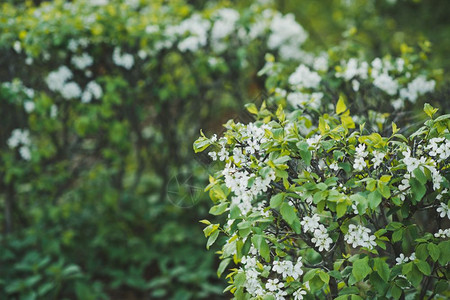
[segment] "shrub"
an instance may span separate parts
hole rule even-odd
[[[262,54],[269,50],[290,54],[288,50],[300,48],[307,35],[290,15],[285,16],[257,4],[240,12],[217,2],[194,6],[185,1],[100,1],[44,1],[37,6],[28,1],[20,5],[2,3],[0,9],[0,64],[5,67],[0,70],[1,119],[0,192],[4,233],[2,237],[0,297],[61,298],[121,298],[130,292],[137,297],[169,298],[208,298],[222,290],[214,286],[213,255],[199,250],[203,239],[191,233],[201,230],[194,220],[202,216],[206,210],[200,205],[187,213],[183,206],[167,201],[167,187],[174,176],[189,169],[192,185],[204,177],[204,171],[193,161],[189,150],[200,124],[213,123],[242,103],[252,93],[253,75],[263,65]],[[55,265],[60,269],[77,267],[76,276],[60,276]],[[36,274],[55,274],[61,277],[51,286],[47,285],[54,275],[36,277]],[[39,259],[51,261],[34,267]]]
[[[393,123],[391,132],[387,137],[367,130],[363,124],[356,129],[345,100],[340,98],[334,112],[320,116],[316,128],[304,131],[304,117],[301,110],[286,113],[280,105],[275,115],[263,105],[259,110],[251,105],[250,110],[257,120],[246,125],[229,121],[225,126],[227,130],[221,138],[201,136],[193,145],[196,152],[208,150],[212,160],[223,162],[220,171],[210,177],[210,184],[206,187],[214,204],[209,213],[215,215],[227,214],[222,224],[200,221],[208,226],[204,230],[208,248],[218,240],[223,248],[219,253],[222,261],[218,269],[219,276],[226,271],[230,284],[225,291],[230,291],[236,299],[303,299],[324,298],[343,299],[399,299],[403,297],[447,297],[450,256],[449,204],[450,115],[435,116],[437,109],[426,103],[424,109],[429,119],[408,138],[399,133],[399,128]],[[237,264],[235,268],[228,267],[231,262]]]

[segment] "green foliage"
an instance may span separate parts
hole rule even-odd
[[[362,129],[349,129],[341,116],[348,108],[339,100],[335,113],[322,115],[304,137],[299,127],[306,109],[282,114],[279,109],[273,114],[263,106],[253,113],[258,117],[253,123],[246,124],[227,122],[225,135],[211,144],[210,152],[220,151],[225,158],[221,169],[210,182],[221,189],[231,189],[230,196],[221,200],[221,210],[230,212],[233,205],[239,207],[240,214],[229,214],[224,224],[210,224],[226,236],[221,242],[220,258],[228,262],[232,258],[239,269],[229,269],[229,290],[236,299],[284,296],[298,298],[299,293],[318,298],[352,299],[418,297],[449,297],[448,291],[443,291],[443,283],[449,275],[448,260],[450,231],[443,224],[449,220],[450,186],[449,160],[450,134],[449,115],[434,116],[437,110],[427,103],[423,109],[430,118],[407,139],[393,132],[387,137]],[[251,230],[241,234],[245,223],[245,228],[251,224]],[[247,244],[250,239],[252,244],[249,248],[238,246]],[[307,161],[300,151],[309,152]],[[348,169],[337,163],[348,162]]]

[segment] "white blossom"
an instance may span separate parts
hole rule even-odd
[[[350,223],[347,234],[344,236],[344,240],[349,244],[351,244],[353,248],[355,248],[359,246],[368,248],[369,249],[374,249],[372,248],[377,245],[375,241],[376,237],[374,235],[370,235],[371,232],[370,229],[365,227],[361,225],[356,226]]]
[[[397,259],[396,257],[396,265],[399,265],[405,263],[409,261],[409,257],[406,257],[402,252]]]
[[[64,98],[67,100],[80,97],[82,92],[79,86],[76,82],[69,82],[65,84],[64,84],[60,92],[63,98]]]
[[[450,229],[444,229],[446,230],[440,229],[439,230],[439,231],[433,235],[437,238],[450,238]]]
[[[117,46],[114,50],[112,58],[115,65],[123,67],[128,70],[131,69],[133,67],[134,63],[134,56],[128,53],[122,53],[121,49],[118,47]]]
[[[89,54],[85,53],[81,54],[83,55],[71,57],[73,58],[71,60],[72,63],[77,69],[82,70],[92,65],[93,63],[93,59]]]
[[[374,165],[373,166],[375,169],[379,167],[383,161],[385,154],[386,153],[380,152],[375,150],[374,152],[373,150],[373,157],[372,161]]]
[[[444,203],[440,203],[440,207],[438,207],[436,211],[441,216],[439,217],[444,218],[446,217],[450,219],[450,209],[448,205]]]
[[[291,74],[288,80],[290,84],[298,88],[316,88],[318,87],[321,80],[321,78],[319,74],[314,71],[312,71],[306,66],[302,64],[298,66],[294,73]]]

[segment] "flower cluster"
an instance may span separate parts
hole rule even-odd
[[[230,204],[227,225],[224,230],[230,238],[223,248],[223,258],[239,257],[244,248],[238,245],[251,244],[256,250],[254,256],[265,261],[258,268],[258,279],[242,289],[253,297],[271,295],[276,299],[284,299],[287,295],[300,300],[306,294],[320,294],[319,290],[331,280],[325,273],[334,267],[342,277],[349,276],[346,267],[339,267],[343,261],[353,265],[351,281],[367,281],[374,285],[379,284],[366,275],[374,271],[389,286],[389,271],[396,264],[390,260],[397,245],[407,236],[408,224],[396,221],[405,217],[407,209],[417,204],[429,215],[438,214],[442,218],[450,218],[447,161],[448,142],[447,115],[431,120],[408,140],[397,133],[395,123],[391,137],[383,137],[377,133],[365,135],[360,131],[345,128],[348,115],[339,115],[347,110],[345,103],[339,100],[335,119],[328,114],[321,118],[317,127],[312,127],[305,137],[301,135],[300,125],[303,120],[296,113],[286,114],[279,108],[274,115],[270,115],[264,104],[259,111],[253,107],[248,110],[263,119],[247,125],[228,123],[224,137],[201,138],[194,144],[205,149],[211,147],[212,156],[223,157],[224,166],[210,185],[228,188],[232,193],[224,203]],[[407,257],[403,254],[396,259],[397,264],[412,263],[407,265],[398,276],[407,280],[412,288],[418,281],[408,269],[413,263],[424,276],[430,276],[424,254],[425,245],[433,262],[446,265],[447,261],[439,255],[445,250],[449,229],[440,229],[440,220],[431,220],[437,224],[434,235],[428,234],[418,227],[418,234],[422,238],[410,242],[413,246],[405,245],[403,250],[412,254]],[[253,272],[243,268],[246,278],[255,278]],[[314,292],[305,288],[306,284],[313,283]],[[265,176],[270,173],[270,181],[258,181]],[[434,109],[425,104],[425,112],[430,113]],[[412,140],[416,135],[421,135],[422,139]],[[299,258],[296,265],[290,257]],[[386,251],[391,256],[381,257]],[[240,209],[239,213],[235,208],[237,202]],[[259,187],[253,190],[256,181]],[[416,259],[414,252],[420,253]]]
[[[14,129],[12,132],[10,137],[7,142],[8,146],[13,149],[19,147],[19,152],[21,157],[25,160],[30,160],[31,158],[31,152],[30,148],[31,144],[30,135],[28,130]]]
[[[372,248],[377,245],[375,241],[376,237],[374,235],[370,235],[371,231],[370,229],[360,225],[355,226],[354,224],[350,224],[348,230],[347,234],[344,236],[344,240],[349,244],[351,244],[353,248],[357,248],[358,246],[365,247],[369,249],[374,249]]]
[[[409,257],[404,255],[402,252],[400,255],[394,260],[396,260],[396,264],[398,265],[406,263],[409,261],[414,261],[416,258],[414,251]]]
[[[305,216],[301,222],[300,222],[303,227],[303,230],[306,234],[307,232],[312,233],[313,237],[311,238],[311,242],[315,244],[315,248],[316,246],[320,252],[324,251],[328,251],[332,242],[333,242],[328,233],[326,229],[323,225],[319,223],[320,218],[316,213],[310,217]]]
[[[114,64],[116,64],[118,66],[123,67],[128,70],[129,70],[133,67],[134,63],[134,58],[132,54],[126,53],[122,53],[122,50],[118,47],[117,46],[114,50],[112,57]]]
[[[369,152],[365,151],[366,147],[364,144],[360,144],[356,149],[355,160],[353,166],[356,171],[361,171],[366,167],[366,163],[364,158],[369,154],[367,153]]]

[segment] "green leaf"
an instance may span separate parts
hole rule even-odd
[[[439,263],[443,266],[447,264],[450,260],[450,240],[448,240],[446,241],[440,242],[438,246],[440,253],[439,260],[438,258]]]
[[[378,207],[381,202],[382,198],[380,192],[379,194],[378,190],[374,190],[376,191],[371,192],[368,197],[369,207],[372,209],[376,209],[374,208]]]
[[[207,241],[207,243],[206,247],[209,251],[210,246],[213,245],[217,238],[220,232],[221,231],[217,230],[213,232],[209,237]]]
[[[345,106],[345,102],[342,96],[342,94],[339,98],[339,99],[336,105],[336,114],[338,114],[338,115],[346,111],[347,109],[346,104]]]
[[[433,108],[429,103],[425,103],[424,106],[424,111],[431,119],[433,116],[438,110],[437,108]]]
[[[418,245],[415,250],[416,257],[421,260],[426,260],[429,254],[427,248],[427,244],[423,243],[422,243]]]
[[[427,181],[427,179],[425,175],[421,169],[420,168],[416,168],[413,172],[414,176],[421,184],[425,184]]]
[[[402,289],[397,286],[398,285],[393,284],[390,291],[393,298],[395,299],[399,299],[401,297],[402,293]]]
[[[385,261],[380,258],[375,258],[374,261],[374,269],[385,282],[388,282],[390,274],[390,270],[389,266]]]
[[[394,231],[399,229],[403,227],[403,224],[399,222],[390,222],[386,228],[386,229],[390,231]]]
[[[364,279],[366,276],[372,272],[372,270],[368,264],[369,258],[368,256],[365,257],[357,260],[353,262],[353,266],[352,273],[356,280],[356,281],[360,281]]]
[[[347,204],[344,200],[344,202],[341,202],[337,204],[336,210],[337,214],[337,218],[340,218],[345,215],[345,214],[347,210]]]
[[[252,114],[256,115],[258,114],[258,110],[255,104],[253,103],[247,103],[249,104],[245,104],[246,109]]]
[[[224,272],[226,268],[229,264],[231,260],[231,258],[227,258],[223,260],[222,260],[220,264],[219,265],[217,272],[217,276],[220,278],[223,273]]]
[[[206,148],[210,146],[210,141],[208,138],[204,137],[200,137],[194,142],[193,147],[193,148],[195,152],[196,153],[204,151]]]
[[[415,178],[410,178],[409,183],[410,181],[411,190],[415,200],[418,201],[419,201],[422,199],[426,192],[426,187],[419,181]]]
[[[328,284],[330,279],[330,276],[326,273],[323,271],[321,271],[318,273],[321,280],[326,284]]]
[[[293,207],[288,204],[289,203],[284,202],[281,206],[280,212],[283,218],[287,223],[291,225],[297,218],[297,216],[295,212]]]
[[[299,153],[301,157],[307,166],[309,166],[311,161],[312,156],[311,153],[308,148],[309,148],[309,146],[307,142],[303,141],[296,144],[299,150]]]
[[[435,285],[435,293],[440,294],[444,292],[448,291],[449,285],[448,281],[444,280],[439,280]]]
[[[407,262],[409,263],[405,263],[402,268],[402,274],[405,275],[409,274],[412,270],[413,264],[413,262]]]
[[[238,288],[242,286],[245,282],[246,280],[246,276],[244,272],[238,272],[234,277],[234,285]]]
[[[399,241],[402,240],[404,231],[406,229],[402,228],[398,230],[393,233],[392,238],[392,242],[394,243]]]
[[[284,199],[286,195],[285,193],[281,193],[274,195],[270,200],[270,207],[273,208],[278,208],[280,206]]]
[[[264,236],[262,235],[254,235],[251,240],[256,249],[258,249],[260,254],[267,262],[270,261],[270,249],[268,244]]]
[[[213,215],[220,215],[225,212],[228,207],[228,203],[222,203],[212,207],[211,208],[209,212],[209,213]]]
[[[432,261],[437,261],[440,255],[440,251],[438,246],[437,245],[433,243],[429,243],[427,246],[427,248],[431,257],[434,260]]]
[[[431,274],[431,270],[430,266],[427,262],[422,260],[419,260],[415,262],[415,264],[420,271],[425,275],[429,276]]]

